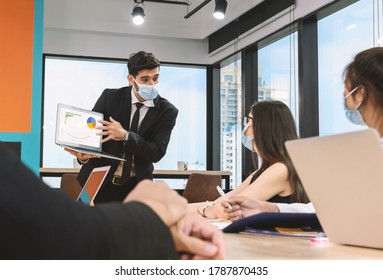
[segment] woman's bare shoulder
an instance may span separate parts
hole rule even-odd
[[[286,177],[288,176],[288,169],[286,165],[284,163],[280,162],[273,163],[270,167],[265,170],[265,172],[270,173],[281,176]]]

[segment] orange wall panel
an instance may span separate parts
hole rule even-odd
[[[30,0],[0,0],[0,79],[0,119],[2,120],[0,124],[0,132],[31,132],[32,88],[33,49],[34,11],[34,1]]]

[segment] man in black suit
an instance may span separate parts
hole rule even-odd
[[[124,157],[127,161],[121,162],[105,158],[95,158],[89,155],[67,150],[78,158],[83,165],[78,176],[79,184],[84,185],[91,171],[96,167],[110,165],[111,168],[105,181],[96,198],[95,203],[111,201],[121,201],[142,179],[153,179],[153,162],[158,162],[165,154],[172,130],[175,125],[178,111],[170,102],[158,95],[156,85],[159,81],[160,69],[160,62],[150,53],[142,51],[130,56],[128,63],[129,74],[127,78],[130,86],[117,89],[105,89],[92,110],[103,113],[105,118],[97,128],[102,130],[103,140],[103,150],[111,154]],[[139,117],[135,118],[136,111],[140,112]],[[139,120],[135,124],[134,119]]]
[[[197,217],[186,214],[187,206],[186,200],[170,189],[163,183],[155,183],[148,180],[140,182],[137,186],[122,203],[117,202],[100,204],[93,207],[73,202],[65,194],[58,190],[50,188],[46,185],[15,156],[4,144],[0,142],[0,153],[2,157],[0,164],[0,219],[1,223],[0,238],[0,259],[14,260],[19,259],[156,259],[194,258],[223,259],[225,255],[222,233],[214,226]]]

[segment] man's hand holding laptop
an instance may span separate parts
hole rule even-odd
[[[98,158],[103,157],[112,159],[125,161],[124,158],[102,151],[102,143],[111,140],[123,140],[126,132],[118,122],[110,118],[110,122],[104,121],[104,117],[102,113],[68,105],[59,103],[57,109],[55,143],[60,146],[64,147],[66,151],[75,156],[80,162],[85,163],[91,158]],[[101,138],[105,135],[105,139]],[[97,122],[100,124],[97,126]]]
[[[98,126],[95,128],[103,132],[98,132],[97,135],[107,136],[101,140],[102,144],[110,140],[120,141],[124,141],[126,140],[126,136],[125,136],[128,131],[124,129],[120,123],[112,118],[113,117],[109,117],[109,121],[101,120],[97,120],[99,121],[97,122],[102,124],[102,126]]]
[[[64,150],[75,156],[80,162],[84,164],[85,163],[91,158],[100,158],[100,156],[92,155],[78,152],[65,147]]]
[[[110,121],[109,121],[100,120],[96,121],[103,125],[96,126],[98,127],[94,128],[100,130],[96,135],[107,136],[101,140],[101,143],[104,143],[110,140],[120,141],[124,141],[125,140],[125,136],[127,132],[121,125],[119,122],[110,117]],[[68,152],[78,158],[78,159],[81,163],[85,163],[91,158],[100,158],[100,156],[92,155],[75,151],[68,148],[64,148],[64,150]]]

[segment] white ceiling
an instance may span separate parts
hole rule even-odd
[[[225,19],[221,20],[216,19],[212,16],[215,5],[215,1],[213,0],[188,19],[184,19],[185,15],[203,2],[205,0],[188,0],[191,5],[188,7],[181,5],[164,4],[149,2],[144,2],[145,20],[144,25],[138,26],[133,24],[131,15],[134,4],[134,0],[45,0],[44,9],[44,27],[52,29],[62,29],[85,32],[89,32],[152,36],[191,39],[204,39],[228,23],[232,21],[264,0],[227,0],[228,4]]]

